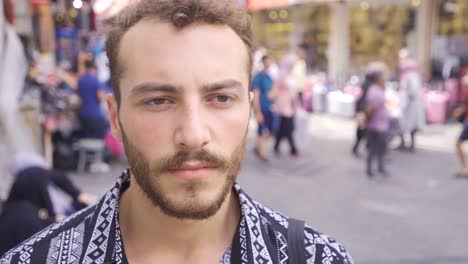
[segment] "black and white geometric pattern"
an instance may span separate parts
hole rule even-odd
[[[248,250],[247,239],[248,241],[247,234],[247,226],[246,219],[244,218],[242,218],[240,222],[240,224],[238,232],[240,233],[239,238],[240,236],[239,244],[240,242],[240,256],[241,264],[243,264],[248,263],[249,259],[248,254]]]
[[[287,229],[288,227],[288,218],[280,213],[273,210],[259,203],[254,201],[255,204],[258,208],[266,213],[277,222],[285,228]]]
[[[50,244],[51,239],[55,237],[55,233],[60,233],[63,228],[63,231],[67,230],[66,226],[72,222],[76,219],[81,219],[81,217],[86,215],[89,211],[93,211],[94,206],[78,212],[67,218],[57,223],[52,225],[41,231],[29,239],[28,239],[15,248],[4,254],[4,255],[0,260],[0,264],[19,263],[37,263],[30,261],[32,251],[34,247],[39,245],[42,243],[46,243]],[[81,224],[81,222],[77,224]]]
[[[119,194],[115,189],[107,193],[105,199],[101,205],[100,210],[98,214],[96,225],[94,226],[92,236],[89,244],[88,245],[84,260],[85,263],[103,263],[105,256],[107,252],[108,246],[107,242],[110,234],[111,227],[115,228],[115,224],[114,221],[115,217],[115,211],[117,206]],[[114,226],[112,225],[114,222]]]
[[[93,263],[102,264],[106,263],[125,264],[129,262],[126,258],[118,219],[119,211],[118,201],[122,193],[130,183],[130,173],[127,169],[118,180],[112,189],[107,192],[97,205],[85,209],[47,228],[8,252],[0,260],[0,264],[20,263],[29,264],[41,263],[54,264],[58,263],[63,264]],[[220,264],[249,264],[253,263],[268,264],[289,264],[288,250],[287,235],[289,218],[254,201],[235,184],[234,189],[239,198],[241,209],[241,219],[233,243],[226,251],[220,260]],[[306,255],[307,263],[334,264],[351,264],[352,260],[346,250],[335,240],[306,226],[304,232],[305,246],[304,250]]]
[[[113,256],[113,258],[115,262],[115,264],[119,264],[124,263],[123,248],[123,242],[121,238],[120,226],[119,225],[118,221],[116,221],[116,229],[115,246]],[[118,219],[118,210],[116,210],[115,220],[116,219]]]
[[[221,258],[220,264],[232,263],[231,262],[231,257],[232,249],[230,246],[223,255],[222,260]]]
[[[84,228],[85,224],[84,222],[75,227],[77,228],[73,227],[61,233],[51,240],[51,242],[47,258],[47,263],[79,264],[80,259],[82,250],[84,235]]]
[[[253,260],[257,263],[263,263],[268,264],[272,263],[271,257],[268,251],[263,237],[260,218],[260,215],[253,205],[252,201],[242,192],[239,192],[239,198],[241,202],[241,208],[243,216],[247,219],[247,229],[249,233],[250,239],[250,248],[253,254]],[[238,187],[235,189],[239,189]]]
[[[287,264],[288,262],[288,254],[287,250],[288,250],[287,244],[287,240],[285,236],[281,233],[279,232],[275,232],[277,249],[278,249],[278,263],[283,264]]]

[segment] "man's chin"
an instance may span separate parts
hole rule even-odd
[[[183,201],[168,201],[168,203],[160,204],[159,207],[163,213],[170,217],[177,218],[183,220],[202,220],[207,219],[211,217],[217,213],[221,207],[225,199],[208,202],[194,197],[189,197]]]
[[[163,190],[173,190],[169,193],[165,192],[159,192],[158,199],[153,196],[152,202],[165,214],[172,217],[189,220],[201,220],[206,219],[216,214],[228,196],[230,189],[224,190],[225,186],[211,189],[209,185],[200,180],[199,180],[177,186],[176,188],[168,188]]]

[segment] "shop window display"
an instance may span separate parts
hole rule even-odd
[[[448,55],[460,57],[461,66],[468,66],[468,18],[468,1],[464,0],[463,1],[455,0],[450,1],[439,1],[438,6],[439,18],[437,26],[438,39],[446,39],[446,47],[443,47]]]
[[[274,58],[278,58],[287,52],[290,46],[290,37],[296,26],[291,22],[291,8],[285,9],[279,9],[263,10],[253,15],[258,15],[260,22],[259,28],[254,29],[254,31],[257,31],[259,36],[261,36],[257,45],[257,46],[266,48],[269,52],[270,55]]]
[[[446,36],[461,35],[468,35],[468,19],[466,19],[468,15],[468,1],[464,0],[458,0],[444,1],[440,0],[438,3],[439,21],[437,29],[438,35]]]
[[[258,47],[265,47],[273,58],[278,58],[300,46],[307,49],[307,62],[309,71],[323,71],[327,69],[327,51],[329,39],[330,23],[330,7],[326,5],[295,5],[284,8],[264,10],[253,12],[252,16],[256,17],[259,23],[254,26],[254,35],[257,39],[255,45]]]
[[[355,6],[350,9],[350,69],[352,69],[357,73],[362,72],[364,68],[369,62],[377,60],[385,62],[395,74],[398,63],[398,53],[400,49],[407,46],[407,41],[408,33],[415,29],[415,10],[409,5],[361,6]]]
[[[303,43],[308,47],[308,65],[310,71],[326,71],[328,66],[327,52],[329,43],[330,31],[330,10],[329,6],[323,5],[318,5],[316,6],[311,6],[308,12],[306,27],[303,37]]]
[[[436,33],[434,46],[432,52],[432,79],[438,80],[445,79],[461,79],[461,72],[468,68],[468,1],[464,0],[438,0],[436,10],[438,17],[436,28]]]

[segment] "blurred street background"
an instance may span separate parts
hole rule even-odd
[[[283,64],[288,56],[294,56],[294,66],[287,77],[294,80],[294,86],[289,90],[298,107],[286,115],[279,102],[271,101],[275,127],[271,132],[275,137],[292,135],[297,150],[290,149],[284,142],[275,149],[274,139],[262,139],[257,136],[258,118],[263,102],[253,109],[245,157],[239,183],[254,199],[290,216],[303,219],[311,226],[334,237],[347,247],[357,263],[407,264],[443,264],[468,263],[468,166],[463,163],[463,141],[468,139],[468,56],[468,0],[235,0],[251,14],[254,46],[253,88],[264,94],[264,87],[256,87],[256,78],[268,78],[273,83],[284,77]],[[106,23],[132,0],[1,0],[0,45],[0,204],[6,204],[16,174],[29,166],[41,166],[61,173],[77,189],[94,197],[99,197],[110,188],[127,165],[123,147],[108,131],[106,106],[97,93],[97,106],[86,101],[84,80],[95,79],[103,93],[112,92],[105,52]],[[370,118],[364,105],[371,102],[366,97],[368,88],[379,84],[377,80],[367,80],[378,71],[385,72],[383,86],[389,126],[385,130],[386,150],[383,159],[386,170],[370,171],[367,163],[374,141],[364,142],[354,149],[360,131],[371,130]],[[90,115],[101,120],[102,133],[91,135],[85,130]],[[55,209],[73,199],[62,193],[53,198]],[[423,114],[415,126],[409,119],[413,111]],[[295,129],[285,129],[284,120],[293,120]],[[386,67],[373,67],[377,63]]]

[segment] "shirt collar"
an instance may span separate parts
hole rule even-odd
[[[107,192],[96,209],[97,218],[93,230],[93,235],[85,256],[87,256],[92,253],[97,245],[93,245],[92,241],[96,241],[101,233],[115,234],[115,237],[107,236],[109,246],[108,250],[112,250],[112,254],[105,254],[103,263],[125,263],[125,257],[118,218],[119,212],[119,202],[121,194],[127,189],[130,183],[130,170],[126,169],[118,179],[114,186]],[[241,247],[239,253],[241,258],[247,257],[247,251],[254,256],[259,255],[271,260],[271,256],[263,236],[264,228],[261,224],[260,214],[258,206],[241,188],[239,184],[235,182],[234,189],[239,198],[241,210],[241,217],[239,227],[236,236],[241,241],[232,241]],[[115,227],[115,232],[110,231],[111,226]],[[109,230],[101,230],[104,225]],[[113,225],[108,224],[107,227],[105,222],[114,223]],[[100,242],[101,247],[107,243]]]

